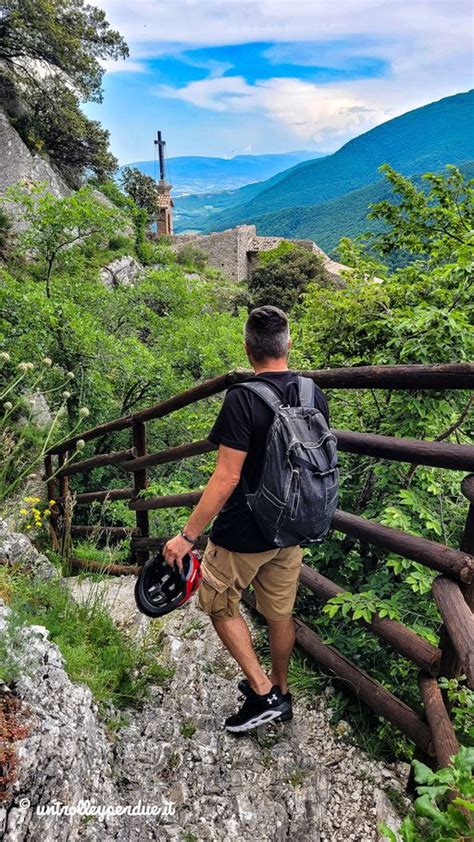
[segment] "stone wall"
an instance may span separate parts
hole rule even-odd
[[[247,248],[250,241],[255,237],[256,231],[255,226],[239,226],[239,227],[220,232],[207,235],[187,234],[178,235],[173,238],[173,244],[178,251],[189,244],[195,245],[207,255],[210,266],[220,270],[228,277],[237,282],[246,280],[248,275]]]

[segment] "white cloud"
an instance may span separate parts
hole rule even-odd
[[[469,50],[472,22],[472,8],[470,0],[367,0],[340,0],[330,3],[319,0],[262,0],[177,0],[167,3],[160,0],[102,0],[100,4],[105,10],[111,24],[117,27],[137,50],[144,49],[147,53],[152,45],[162,44],[205,45],[230,44],[263,41],[321,41],[344,37],[366,36],[410,39],[420,45],[426,45],[444,54],[462,49]]]
[[[129,59],[113,61],[115,60],[106,59],[108,60],[100,60],[100,64],[107,73],[144,73],[148,72],[146,65],[141,62],[135,61]]]
[[[158,95],[178,99],[198,107],[215,111],[247,114],[258,113],[286,126],[297,137],[324,145],[331,138],[336,142],[343,135],[360,133],[386,119],[390,114],[379,105],[334,85],[319,85],[296,79],[274,78],[249,85],[243,77],[224,77],[217,79],[208,79],[190,83],[181,89],[168,86],[160,86],[154,90]]]

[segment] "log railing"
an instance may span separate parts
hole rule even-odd
[[[433,595],[443,621],[438,647],[432,645],[401,623],[374,615],[369,622],[359,621],[398,653],[420,667],[419,683],[425,714],[424,719],[333,647],[326,644],[300,620],[296,620],[297,642],[362,701],[397,727],[415,744],[422,757],[433,757],[439,766],[446,765],[458,746],[446,705],[436,679],[438,675],[450,677],[464,673],[471,688],[474,681],[474,446],[438,441],[423,441],[335,429],[339,451],[408,463],[458,470],[470,474],[462,480],[461,488],[470,505],[460,549],[454,548],[338,510],[334,516],[333,527],[346,535],[425,565],[441,574],[433,581]],[[58,501],[51,522],[53,541],[62,525],[61,512],[70,491],[69,478],[102,467],[113,465],[123,472],[126,485],[120,488],[100,489],[74,494],[79,509],[95,501],[128,500],[136,519],[136,528],[96,526],[75,523],[71,528],[71,536],[84,537],[91,535],[106,536],[109,541],[130,537],[135,565],[110,565],[112,573],[137,572],[149,553],[161,546],[166,538],[150,536],[149,511],[195,505],[202,493],[199,489],[182,494],[144,497],[150,468],[210,452],[216,448],[206,439],[151,453],[146,449],[146,423],[219,393],[233,384],[246,381],[251,375],[249,371],[237,370],[209,380],[149,408],[102,424],[62,442],[45,456],[45,476],[49,497]],[[471,390],[474,385],[474,364],[423,366],[375,366],[298,372],[315,380],[324,388],[347,389]],[[72,462],[76,441],[102,439],[124,429],[131,429],[130,447]],[[342,587],[303,564],[300,583],[323,602],[343,591]],[[98,566],[72,559],[72,568]],[[244,594],[244,600],[253,605],[252,594]]]

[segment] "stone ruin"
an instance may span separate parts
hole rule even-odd
[[[297,245],[321,256],[327,273],[337,284],[342,281],[341,272],[349,268],[334,261],[318,246],[312,240],[306,239],[301,240],[279,237],[257,236],[255,225],[242,225],[237,227],[220,232],[203,235],[194,233],[175,235],[172,242],[175,250],[179,251],[189,245],[195,245],[206,254],[209,265],[221,271],[227,276],[236,282],[243,282],[248,280],[257,265],[260,252],[272,250],[284,241]]]

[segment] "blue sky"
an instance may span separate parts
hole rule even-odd
[[[332,151],[353,137],[398,114],[440,98],[472,87],[471,3],[460,0],[275,0],[98,0],[112,25],[123,34],[130,48],[130,58],[124,62],[106,62],[103,103],[84,106],[89,116],[99,119],[111,134],[111,146],[121,163],[154,158],[153,139],[158,128],[165,134],[169,156],[196,154],[228,157],[245,153],[282,152],[297,149]]]

